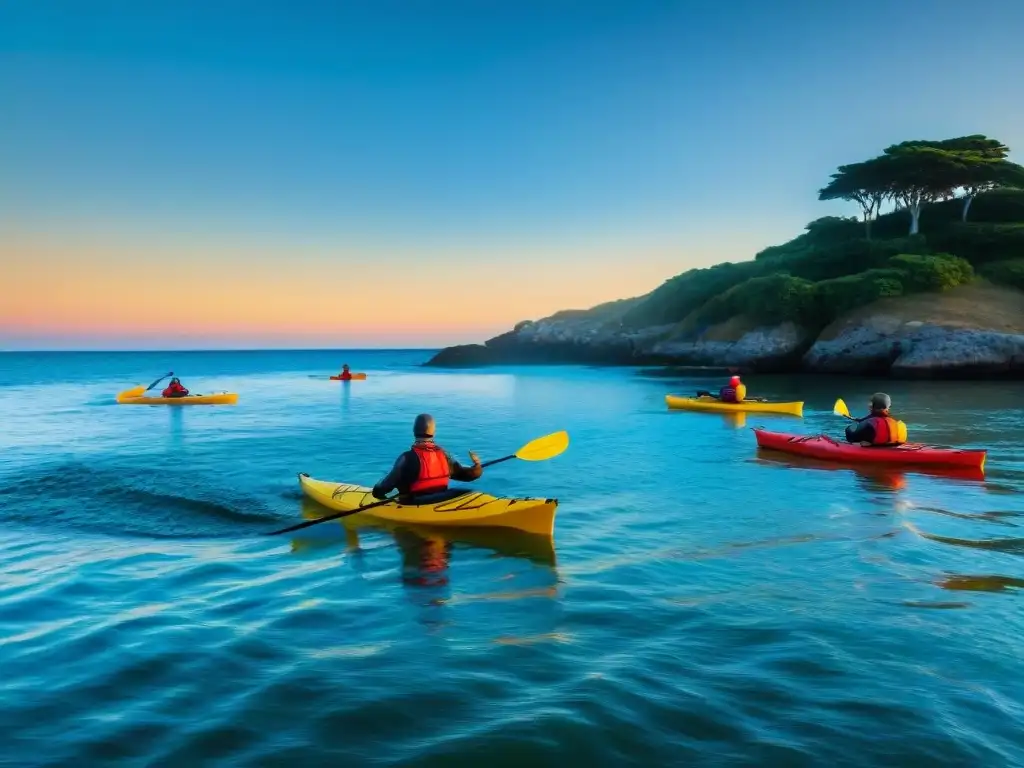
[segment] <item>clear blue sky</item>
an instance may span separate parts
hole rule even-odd
[[[522,318],[645,291],[690,266],[748,258],[760,247],[790,238],[811,218],[856,210],[815,200],[837,164],[864,159],[896,141],[980,132],[1024,149],[1024,3],[952,0],[773,2],[541,1],[131,2],[23,0],[0,4],[0,246],[4,262],[0,291],[39,279],[27,270],[8,272],[12,256],[58,275],[63,265],[90,263],[94,278],[181,262],[191,273],[175,292],[210,279],[202,264],[243,271],[256,261],[267,285],[300,273],[362,294],[391,291],[407,304],[416,286],[434,279],[450,315],[459,295],[484,282],[514,286],[488,305],[403,337],[404,316],[371,316],[361,325],[330,329],[343,343],[442,343],[475,340]],[[62,339],[62,328],[90,307],[57,297],[50,313],[57,325],[0,317],[0,340]],[[226,329],[222,343],[257,343],[263,327],[254,309],[247,323]],[[105,323],[69,344],[118,343],[117,316]],[[318,344],[325,340],[300,324],[274,343]],[[137,288],[110,283],[106,304]],[[524,274],[552,287],[532,289]],[[322,318],[305,320],[324,331]]]

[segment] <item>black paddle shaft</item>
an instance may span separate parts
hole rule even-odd
[[[481,468],[487,467],[516,458],[517,458],[516,454],[512,454],[501,458],[488,461],[481,464]]]
[[[396,495],[355,509],[334,513],[333,514],[302,522],[282,529],[267,533],[266,535],[277,535],[298,530],[320,523],[349,516],[366,510],[385,505],[394,501],[399,497]]]

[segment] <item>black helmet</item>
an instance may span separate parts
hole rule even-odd
[[[433,417],[429,414],[420,414],[415,418],[413,430],[415,438],[430,438],[434,436],[435,432],[435,422]]]
[[[875,393],[871,399],[871,406],[873,410],[888,410],[891,406],[891,400],[890,396],[884,393]]]

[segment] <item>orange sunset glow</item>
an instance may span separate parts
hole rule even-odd
[[[75,239],[25,235],[0,244],[5,299],[0,304],[0,331],[17,338],[66,339],[68,345],[96,347],[123,338],[190,345],[261,343],[322,346],[364,343],[387,346],[430,346],[479,340],[504,331],[520,320],[539,318],[564,308],[576,308],[648,292],[681,267],[678,244],[648,245],[631,253],[625,245],[585,243],[560,249],[509,245],[496,249],[463,244],[452,248],[366,249],[363,257],[353,248],[209,245],[172,238],[156,247],[93,234]],[[155,273],[152,264],[168,265]]]

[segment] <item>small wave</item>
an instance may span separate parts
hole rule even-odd
[[[5,502],[0,517],[7,522],[34,527],[39,526],[130,537],[157,538],[216,538],[239,535],[239,529],[265,525],[280,518],[258,499],[207,483],[204,479],[171,467],[162,467],[158,470],[97,468],[78,463],[72,463],[49,468],[36,476],[29,476],[16,483],[0,487],[0,496]]]
[[[951,537],[928,533],[905,521],[904,526],[909,530],[922,538],[941,543],[963,547],[996,551],[1016,555],[1024,555],[1024,538],[969,539]]]
[[[917,511],[931,512],[937,514],[954,518],[976,522],[986,522],[1009,527],[1019,527],[1018,523],[1003,518],[1009,518],[1020,517],[1022,513],[1011,511],[997,511],[977,513],[961,513],[936,507],[913,507]]]

